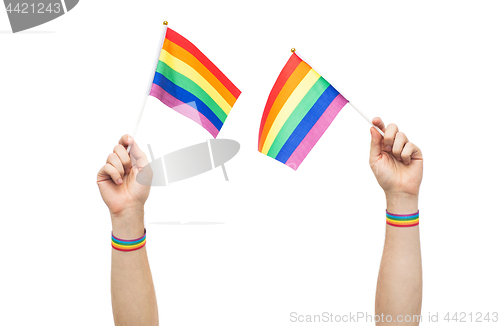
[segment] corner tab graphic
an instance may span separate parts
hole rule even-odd
[[[4,3],[10,23],[13,33],[15,33],[38,26],[55,19],[63,15],[74,8],[78,4],[79,0],[4,0]]]

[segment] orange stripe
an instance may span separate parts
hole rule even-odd
[[[145,247],[145,242],[143,245],[137,248],[133,249],[123,249],[115,247],[112,248],[119,251],[127,252],[130,251],[134,251],[142,248]]]
[[[404,224],[406,225],[398,224],[394,224],[388,221],[387,220],[387,224],[395,227],[411,227],[418,226],[419,224],[418,222],[414,224]]]
[[[209,59],[193,44],[188,40],[168,27],[166,35],[165,42],[171,41],[175,43],[183,48],[190,53],[196,58],[219,80],[231,93],[237,99],[241,93],[241,92]]]
[[[185,63],[190,66],[209,82],[231,107],[233,106],[236,101],[236,99],[226,87],[222,84],[220,80],[215,77],[204,65],[189,52],[180,46],[170,40],[164,43],[163,49],[168,52],[172,55]]]
[[[261,151],[270,129],[274,122],[277,116],[281,109],[295,89],[302,80],[312,68],[306,63],[302,60],[290,77],[286,82],[273,104],[269,113],[262,132],[262,136],[260,140],[258,150]]]
[[[121,245],[112,241],[112,246],[117,248],[124,249],[134,249],[139,247],[145,244],[146,240],[145,238],[143,241],[135,245],[127,246],[129,245]]]
[[[392,225],[390,226],[405,227],[410,227],[414,226],[419,225],[419,219],[415,220],[407,221],[404,222],[400,221],[396,221],[389,219],[387,219],[387,224]]]

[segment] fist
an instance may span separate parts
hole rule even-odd
[[[404,133],[399,131],[398,127],[394,124],[389,124],[386,128],[383,122],[380,118],[373,118],[372,123],[385,133],[383,137],[373,127],[370,129],[372,138],[369,162],[376,179],[387,195],[405,195],[418,196],[420,184],[421,184],[423,171],[423,158],[421,150],[414,144],[410,142],[408,138]]]
[[[139,171],[143,170],[141,174],[144,174],[146,180],[151,181],[153,173],[151,169],[148,165],[148,161],[146,156],[136,143],[132,137],[124,134],[107,158],[106,163],[99,171],[97,175],[97,183],[102,197],[109,209],[112,218],[118,216],[130,213],[135,214],[142,212],[150,191],[150,186],[144,184],[140,184],[136,181],[136,177]]]

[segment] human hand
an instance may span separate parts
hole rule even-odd
[[[372,126],[370,131],[372,138],[369,162],[373,172],[379,184],[383,189],[389,202],[404,199],[409,199],[418,203],[419,188],[422,180],[423,168],[423,160],[422,153],[418,147],[409,141],[405,134],[399,131],[395,124],[389,124],[386,129],[383,122],[380,118],[374,118],[371,122],[386,134],[383,138]],[[398,212],[389,210],[393,213]]]
[[[106,163],[99,171],[97,177],[97,183],[102,197],[109,209],[111,216],[114,230],[116,225],[123,225],[129,223],[131,219],[138,225],[143,224],[144,209],[144,205],[149,195],[150,190],[150,186],[138,183],[135,178],[139,172],[144,169],[143,173],[151,182],[153,173],[148,164],[147,158],[145,154],[138,146],[130,135],[125,135],[120,138],[119,144],[115,146],[113,152],[108,157]],[[130,155],[126,150],[131,146]]]

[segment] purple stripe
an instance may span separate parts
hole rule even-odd
[[[153,83],[151,90],[150,95],[157,98],[163,103],[179,113],[189,118],[199,124],[203,127],[215,138],[218,136],[219,131],[205,116],[190,105],[191,104],[195,106],[195,102],[187,104],[179,100],[164,90],[158,85]]]
[[[146,235],[146,229],[144,229],[144,235],[141,237],[137,239],[131,240],[126,240],[118,238],[113,235],[113,232],[112,234],[112,238],[113,238],[120,241],[127,242],[132,242],[137,241],[143,239]]]
[[[340,93],[332,102],[308,133],[297,147],[294,152],[287,161],[285,164],[296,171],[304,159],[315,145],[337,115],[340,111],[348,102]]]
[[[419,214],[419,209],[416,213],[410,214],[397,214],[391,213],[386,210],[386,213],[393,216],[404,217],[413,216]]]

